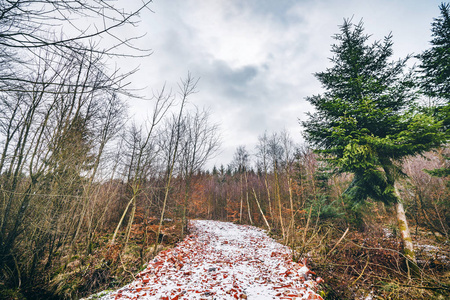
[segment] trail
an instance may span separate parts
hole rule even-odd
[[[322,299],[315,291],[321,279],[313,280],[313,273],[303,264],[293,262],[288,247],[281,245],[266,235],[263,230],[250,226],[214,221],[197,220],[190,222],[190,235],[180,242],[177,247],[162,252],[150,262],[145,270],[137,275],[135,281],[119,290],[101,298],[105,300],[118,299],[158,299],[162,300],[197,299],[251,299],[255,300],[278,299]]]

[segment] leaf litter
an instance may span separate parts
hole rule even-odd
[[[249,299],[258,300],[281,299],[323,299],[316,293],[319,283],[323,280],[319,277],[314,279],[314,274],[306,265],[306,260],[299,264],[293,261],[289,248],[276,242],[261,229],[252,226],[206,220],[192,220],[189,224],[191,234],[187,237],[174,248],[160,252],[154,259],[149,262],[147,268],[136,276],[136,280],[130,284],[101,298],[105,300],[120,299],[149,299],[170,300],[193,299]]]

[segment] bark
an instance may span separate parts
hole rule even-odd
[[[284,241],[286,236],[285,231],[284,224],[283,220],[282,207],[280,189],[279,184],[278,173],[277,168],[278,168],[276,163],[274,164],[274,168],[275,182],[276,194],[278,201],[279,214],[281,230],[282,230],[282,235]]]
[[[242,224],[242,220],[243,206],[243,195],[242,178],[242,173],[240,176],[240,185],[241,189],[240,198],[240,203],[239,224]]]
[[[267,177],[267,170],[265,170],[265,179],[264,181],[267,193],[268,201],[269,211],[270,219],[273,220],[274,220],[273,213],[272,214],[272,209],[271,196],[269,187]]]
[[[411,236],[406,217],[403,205],[399,200],[395,205],[396,209],[398,226],[400,234],[402,239],[403,245],[403,250],[404,254],[407,258],[408,259],[415,263],[416,263],[415,253],[412,241]]]
[[[183,239],[185,235],[185,231],[186,231],[188,227],[187,216],[187,207],[189,195],[190,195],[191,179],[193,175],[192,173],[188,175],[186,179],[185,190],[183,207],[182,224],[181,232],[181,236]],[[208,209],[209,211],[209,206]]]
[[[114,245],[116,237],[121,226],[128,210],[130,206],[131,206],[135,199],[134,196],[133,196],[128,203],[120,219],[118,224],[117,225],[115,230],[110,244],[113,245]]]
[[[253,222],[251,214],[251,210],[249,201],[248,186],[248,180],[246,171],[244,172],[245,180],[246,196],[246,200],[247,204],[249,219],[252,226],[253,224]]]
[[[256,193],[254,188],[252,188],[253,192],[257,205],[264,220],[269,232],[271,231],[271,228],[267,220],[261,207]]]
[[[287,175],[288,187],[290,204],[291,214],[291,219],[287,235],[287,239],[289,239],[289,235],[290,236],[294,234],[295,222],[294,206],[293,199],[292,180],[289,174],[289,172],[290,171],[286,170]]]

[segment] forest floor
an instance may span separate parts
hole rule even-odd
[[[338,229],[335,223],[327,225],[322,223],[323,228],[314,233],[306,246],[300,244],[296,249],[304,249],[296,257],[308,257],[311,266],[324,280],[321,288],[323,299],[359,299],[363,300],[382,299],[428,299],[434,299],[439,300],[450,299],[450,244],[441,236],[432,236],[430,232],[424,229],[412,231],[413,240],[419,270],[419,274],[412,274],[407,267],[402,252],[401,240],[394,227],[388,228],[383,226],[374,223],[363,232],[351,229],[346,236],[343,229]]]
[[[135,281],[118,290],[105,295],[99,294],[90,298],[113,299],[227,299],[253,299],[257,300],[272,299],[322,299],[317,293],[321,277],[314,278],[314,273],[306,266],[306,262],[297,263],[292,260],[291,252],[289,248],[276,242],[262,230],[251,226],[215,221],[196,220],[189,223],[190,234],[174,248],[160,252],[156,257],[149,262],[147,268],[138,274]]]

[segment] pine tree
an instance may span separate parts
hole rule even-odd
[[[432,33],[431,48],[425,51],[420,55],[416,56],[422,61],[419,66],[420,82],[421,89],[426,96],[437,100],[438,105],[432,109],[434,116],[443,121],[443,129],[447,131],[447,141],[449,140],[450,134],[450,4],[446,4],[442,3],[439,7],[441,14],[440,18],[436,18],[432,24]],[[449,166],[450,158],[447,157],[447,167],[431,171],[432,174],[438,176],[450,176],[450,170]]]
[[[439,98],[445,101],[447,106],[450,102],[450,4],[446,4],[442,3],[439,7],[441,14],[440,18],[435,18],[431,28],[432,33],[431,48],[425,51],[420,55],[417,56],[421,61],[419,68],[421,75],[421,86],[424,92],[424,94],[430,97]]]
[[[339,172],[349,172],[354,174],[354,179],[346,191],[355,205],[363,202],[368,198],[396,206],[398,223],[403,240],[405,255],[412,261],[416,261],[403,206],[394,184],[402,174],[400,162],[407,156],[421,153],[439,145],[442,141],[442,135],[437,131],[441,123],[430,116],[414,112],[412,108],[416,97],[413,88],[412,77],[404,72],[407,59],[391,62],[392,50],[392,35],[387,36],[383,41],[368,42],[370,36],[365,34],[362,21],[356,25],[347,19],[340,28],[340,32],[333,37],[338,42],[332,45],[332,67],[315,74],[325,90],[323,94],[305,98],[315,107],[315,112],[308,115],[309,119],[303,122],[306,139],[322,153],[330,164]]]

